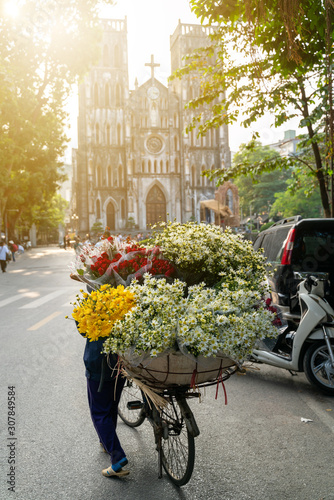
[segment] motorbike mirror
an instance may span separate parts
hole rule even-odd
[[[306,290],[310,293],[312,289],[312,286],[317,286],[317,282],[318,283],[315,277],[309,274],[305,280],[305,281],[304,285]]]

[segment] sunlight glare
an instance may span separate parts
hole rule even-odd
[[[8,0],[5,4],[4,7],[5,13],[9,16],[14,18],[18,16],[19,12],[19,10],[18,3],[12,0]]]

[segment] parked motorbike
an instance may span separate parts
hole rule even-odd
[[[304,372],[310,383],[314,384],[320,390],[328,395],[334,396],[334,311],[325,298],[326,291],[329,287],[329,282],[327,278],[321,278],[310,275],[304,276],[297,273],[302,280],[298,286],[297,296],[300,304],[301,314],[299,324],[288,322],[285,326],[280,328],[278,337],[274,339],[265,338],[253,352],[250,360],[286,369],[292,372]]]

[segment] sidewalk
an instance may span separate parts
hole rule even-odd
[[[64,268],[73,260],[75,259],[75,251],[71,248],[65,250],[57,245],[52,246],[42,246],[34,247],[28,250],[21,254],[15,253],[15,261],[12,260],[7,263],[7,272],[12,272],[15,268],[24,267],[26,266],[31,267],[32,261],[40,259],[42,257],[63,257],[64,261]]]

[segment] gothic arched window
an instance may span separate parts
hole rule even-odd
[[[112,187],[112,169],[110,165],[108,167],[108,186],[111,187]]]
[[[123,198],[121,201],[121,217],[124,221],[125,217],[125,202]]]
[[[110,104],[110,87],[109,83],[106,83],[105,88],[105,106],[109,106]]]
[[[97,165],[96,176],[96,184],[97,186],[101,186],[102,184],[102,170],[100,164],[98,167]]]
[[[203,166],[202,164],[201,171],[201,184],[202,186],[206,186],[206,176],[204,175],[203,174],[206,169],[204,164]]]
[[[98,139],[100,139],[99,134],[100,134],[99,129],[99,124],[97,123],[95,127],[95,140],[96,144],[99,144],[100,140]]]
[[[196,176],[196,169],[194,165],[192,165],[191,170],[191,184],[192,186],[196,186],[197,182],[195,181],[197,181]]]
[[[122,165],[119,165],[118,169],[118,173],[119,187],[122,187],[123,185],[123,169]]]
[[[101,218],[101,210],[100,201],[98,198],[96,201],[96,218],[99,219]]]
[[[109,124],[107,124],[106,129],[106,141],[107,145],[110,145],[111,143],[111,128]]]
[[[120,67],[121,65],[121,55],[120,48],[117,44],[114,49],[114,61],[115,67]]]
[[[109,49],[107,45],[104,45],[103,50],[103,66],[108,66],[109,64]]]
[[[191,146],[194,146],[194,130],[191,130],[190,133],[191,142]]]
[[[117,84],[116,87],[116,105],[117,107],[121,105],[121,88],[120,84]]]
[[[226,195],[226,203],[232,213],[233,211],[233,194],[231,189],[228,189]]]
[[[121,145],[122,141],[121,134],[121,125],[119,124],[117,124],[117,145]]]
[[[98,85],[96,82],[94,85],[94,106],[97,107],[99,106],[99,92]]]

